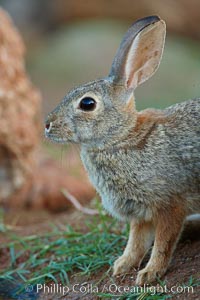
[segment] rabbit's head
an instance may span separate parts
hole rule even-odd
[[[136,87],[152,76],[158,67],[160,62],[163,50],[165,37],[165,23],[156,16],[152,16],[139,20],[132,25],[124,37],[116,54],[108,77],[88,83],[76,88],[67,94],[62,101],[56,108],[47,118],[45,132],[47,137],[56,142],[66,143],[71,142],[95,145],[111,143],[129,132],[130,128],[134,126],[137,114],[135,109],[133,92]]]

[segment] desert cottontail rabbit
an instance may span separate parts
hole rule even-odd
[[[72,142],[81,144],[81,158],[91,180],[101,197],[104,207],[109,213],[117,218],[130,221],[130,234],[128,243],[122,256],[115,261],[114,268],[114,275],[127,272],[131,266],[139,266],[146,252],[154,240],[154,244],[150,259],[145,268],[138,272],[136,283],[141,284],[154,281],[156,277],[164,274],[168,266],[173,251],[182,229],[186,215],[200,211],[200,99],[191,100],[175,105],[163,110],[148,109],[140,112],[136,112],[134,97],[135,88],[152,76],[158,67],[161,59],[164,45],[166,27],[164,21],[155,15],[139,20],[132,25],[124,37],[114,59],[109,76],[80,86],[68,93],[63,100],[52,113],[50,113],[46,121],[46,136],[53,141],[64,143]]]

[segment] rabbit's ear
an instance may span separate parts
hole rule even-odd
[[[116,84],[123,85],[127,88],[135,89],[139,85],[151,77],[157,69],[159,65],[161,59],[164,46],[165,37],[166,29],[165,22],[156,16],[152,16],[139,20],[133,24],[125,35],[122,41],[114,59],[109,76],[111,77]]]

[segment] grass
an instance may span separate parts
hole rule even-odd
[[[90,223],[86,224],[86,230],[83,232],[75,230],[69,226],[62,230],[58,228],[54,227],[52,232],[41,235],[35,235],[23,237],[10,234],[12,241],[0,247],[0,249],[4,248],[8,248],[10,253],[10,265],[7,269],[0,273],[0,279],[12,279],[19,277],[25,282],[36,283],[50,279],[56,282],[60,281],[64,284],[69,283],[69,274],[76,271],[82,275],[89,275],[99,270],[104,266],[111,266],[115,258],[122,250],[126,242],[127,230],[127,226],[124,226],[122,235],[117,232],[115,221],[111,221],[105,216],[101,214],[100,220],[95,217]]]
[[[108,217],[100,210],[100,215],[94,217],[90,222],[85,224],[84,230],[75,230],[69,226],[64,227],[62,230],[52,225],[52,231],[44,234],[21,237],[11,232],[2,224],[0,228],[9,235],[11,241],[5,244],[0,246],[0,250],[5,249],[9,250],[10,260],[10,265],[4,270],[0,271],[0,293],[1,291],[1,283],[5,285],[6,282],[15,282],[19,285],[18,292],[23,290],[25,285],[30,284],[34,285],[49,282],[62,283],[63,285],[70,284],[71,275],[83,275],[90,279],[90,276],[94,276],[105,267],[109,270],[112,265],[114,260],[120,255],[126,243],[128,232],[128,226],[124,225],[120,227],[118,222]],[[168,299],[172,296],[161,293],[152,293],[141,290],[138,292],[130,292],[117,295],[108,292],[104,293],[102,292],[98,294],[100,299],[134,299],[143,300]],[[99,283],[109,275],[109,271],[97,282]],[[195,286],[196,283],[191,280],[190,285]],[[1,223],[3,223],[3,218],[1,217]],[[30,299],[27,297],[19,299]]]

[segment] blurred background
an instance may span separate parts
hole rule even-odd
[[[108,72],[114,55],[123,35],[132,22],[139,18],[156,13],[167,22],[167,34],[166,45],[162,62],[159,70],[155,76],[136,91],[138,109],[149,107],[164,107],[173,103],[200,95],[200,1],[196,0],[171,0],[163,1],[151,0],[112,0],[108,1],[100,0],[56,0],[1,0],[0,5],[9,12],[25,40],[27,51],[26,61],[28,70],[35,85],[39,87],[43,96],[43,114],[46,115],[62,98],[72,87],[98,77],[105,76]]]
[[[157,14],[167,22],[167,33],[166,44],[162,62],[158,71],[151,79],[136,90],[136,103],[138,110],[149,107],[162,108],[177,102],[200,96],[200,0],[169,0],[165,1],[153,0],[112,0],[108,1],[102,0],[56,0],[0,0],[0,6],[9,13],[25,42],[26,50],[26,62],[27,72],[35,86],[39,88],[42,94],[42,118],[55,107],[69,90],[75,86],[108,74],[112,61],[123,35],[131,24],[137,19],[149,15]],[[60,146],[53,145],[43,141],[43,146],[49,155],[57,159],[71,175],[76,176],[81,168],[78,152],[71,148],[64,149]]]

